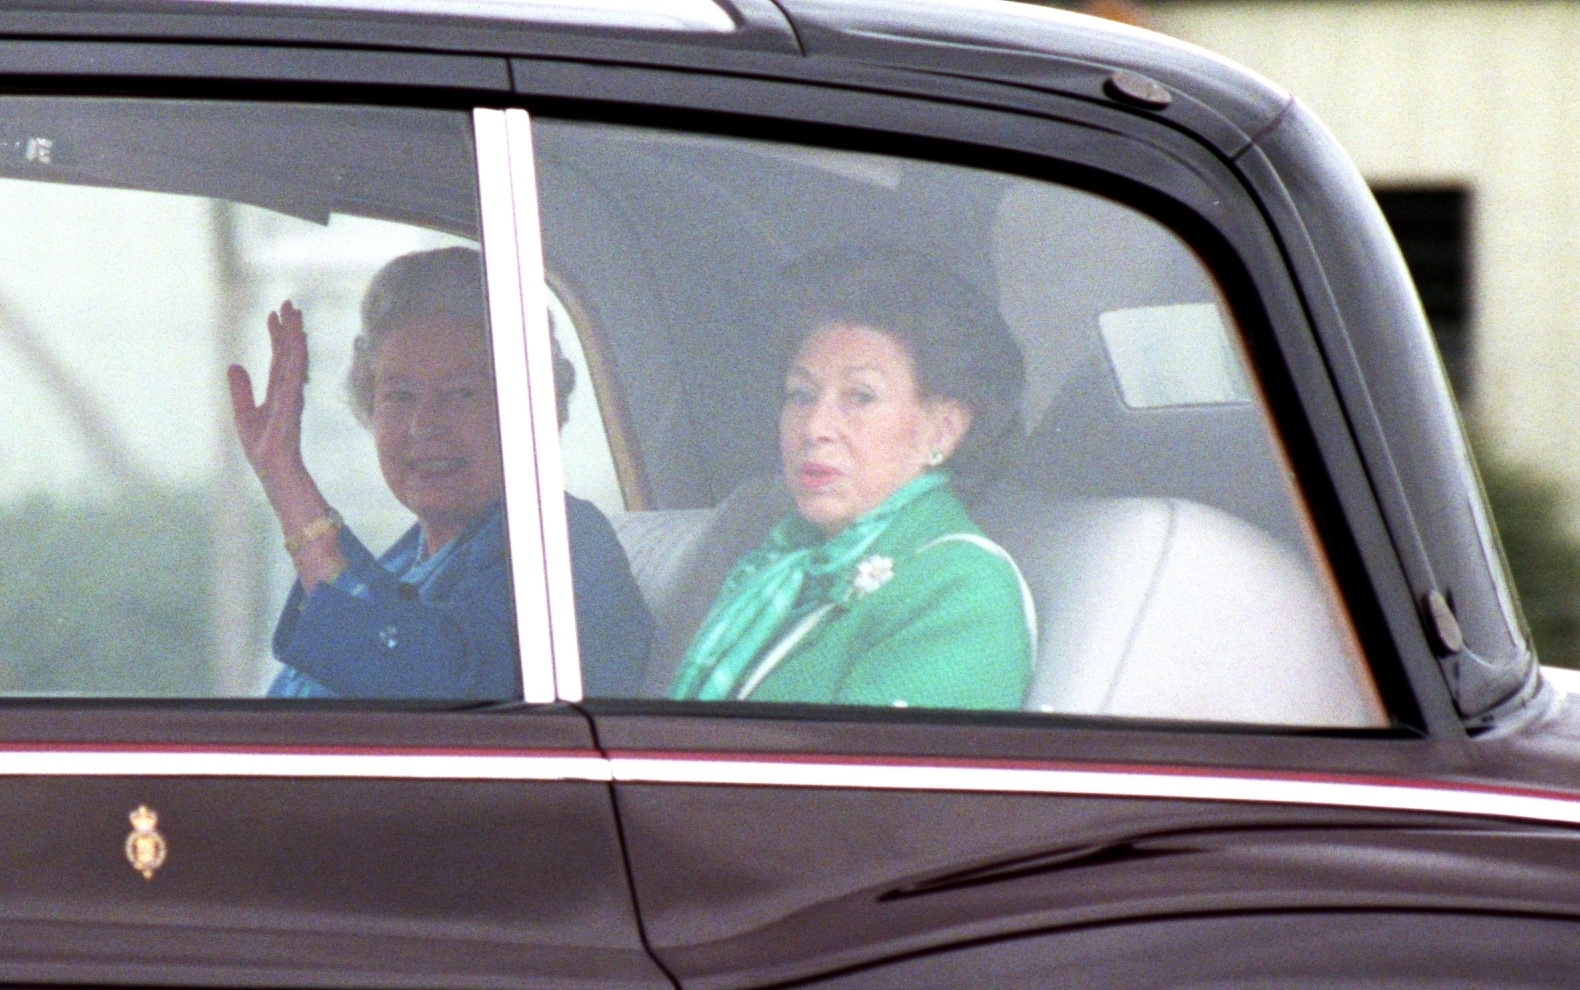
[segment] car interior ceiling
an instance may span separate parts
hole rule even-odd
[[[479,228],[470,118],[463,112],[396,108],[37,97],[11,97],[0,110],[0,177],[189,195],[256,206],[322,224],[338,213],[415,224],[475,239]]]

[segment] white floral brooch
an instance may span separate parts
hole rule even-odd
[[[893,559],[875,554],[864,559],[857,565],[856,572],[851,582],[851,589],[855,598],[860,599],[878,590],[893,577]]]

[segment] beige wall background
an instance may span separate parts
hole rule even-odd
[[[1343,2],[1262,0],[1258,2],[1156,2],[1141,9],[1148,26],[1224,54],[1289,89],[1326,122],[1373,184],[1453,183],[1471,192],[1473,407],[1469,412],[1501,454],[1554,475],[1572,494],[1571,519],[1580,532],[1580,3],[1468,0]]]

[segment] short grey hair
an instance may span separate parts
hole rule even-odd
[[[451,247],[405,254],[386,263],[372,279],[361,301],[361,328],[355,340],[345,388],[354,413],[364,425],[371,421],[374,405],[374,363],[380,347],[388,337],[418,321],[436,317],[446,318],[485,336],[488,328],[481,257],[475,248]]]

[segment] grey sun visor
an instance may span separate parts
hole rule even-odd
[[[0,178],[142,190],[205,197],[252,205],[323,224],[336,212],[406,222],[476,238],[478,219],[470,121],[465,112],[396,108],[72,98],[12,97],[0,103]]]

